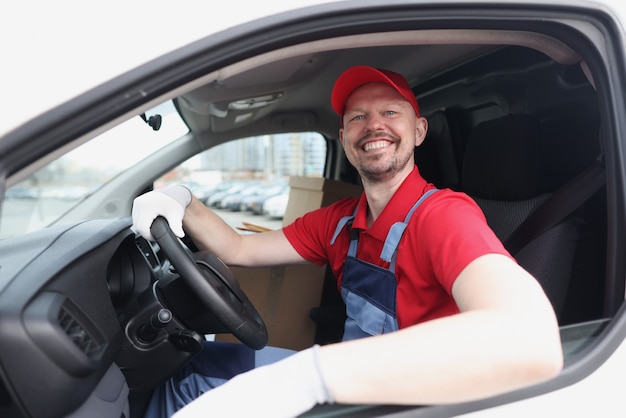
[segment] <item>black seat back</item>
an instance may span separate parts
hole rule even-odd
[[[449,112],[443,110],[439,110],[426,117],[428,121],[428,129],[426,137],[421,145],[416,147],[414,155],[415,161],[421,175],[428,181],[434,184],[439,188],[447,188],[458,189],[460,184],[459,163],[456,153],[458,139],[455,124],[453,117]]]
[[[508,116],[481,123],[473,129],[468,140],[463,166],[462,181],[464,191],[475,199],[484,212],[489,224],[501,241],[505,242],[511,234],[528,216],[531,211],[550,196],[550,191],[545,188],[542,173],[540,128],[539,121],[531,116],[521,115],[508,115]]]
[[[488,223],[505,245],[510,238],[533,212],[543,207],[544,202],[548,201],[555,191],[548,188],[549,182],[544,179],[545,165],[542,152],[543,142],[539,120],[529,115],[510,115],[482,123],[476,126],[468,139],[462,174],[463,190],[475,199],[484,212]],[[511,252],[518,262],[539,280],[559,316],[563,311],[572,275],[578,245],[584,224],[584,218],[578,208],[573,208],[567,216],[544,230],[529,234],[529,241],[516,246]]]

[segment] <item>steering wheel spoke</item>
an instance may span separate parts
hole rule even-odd
[[[198,297],[205,307],[225,328],[246,345],[254,349],[261,349],[267,344],[268,338],[267,329],[261,316],[240,287],[236,279],[229,268],[218,258],[207,252],[189,254],[179,240],[172,232],[165,218],[157,217],[151,227],[151,233],[178,273],[194,294]]]

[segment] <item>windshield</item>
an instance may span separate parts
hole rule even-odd
[[[135,117],[115,127],[48,164],[23,181],[7,189],[2,206],[2,215],[0,221],[0,240],[40,229],[50,225],[69,210],[80,203],[83,199],[132,166],[157,150],[179,138],[187,132],[188,128],[176,112],[172,103],[168,101],[145,113],[147,122],[151,116],[161,115],[162,121],[160,129],[155,130],[140,117]]]

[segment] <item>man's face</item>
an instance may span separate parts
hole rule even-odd
[[[370,83],[357,88],[347,100],[343,120],[343,126],[340,132],[340,139],[348,159],[356,168],[365,181],[378,182],[392,177],[399,173],[407,174],[413,169],[414,163],[413,155],[415,147],[421,144],[426,134],[427,124],[425,118],[418,118],[409,102],[393,88],[383,83]]]

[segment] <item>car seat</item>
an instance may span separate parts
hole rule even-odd
[[[594,164],[588,175],[584,173],[565,186],[555,190],[546,173],[554,171],[560,161],[545,161],[545,139],[539,119],[529,115],[508,115],[481,123],[472,130],[467,143],[462,172],[463,190],[474,199],[483,211],[489,225],[519,263],[538,279],[552,303],[558,317],[562,317],[577,256],[588,218],[583,203],[604,184],[604,174],[601,164]],[[576,198],[568,199],[567,194]]]
[[[439,188],[447,188],[458,189],[460,182],[459,168],[460,164],[455,151],[459,148],[458,139],[458,129],[452,114],[448,111],[442,110],[438,110],[425,117],[428,121],[428,129],[426,137],[421,145],[416,148],[414,154],[415,162],[421,175],[428,181],[434,184]]]

